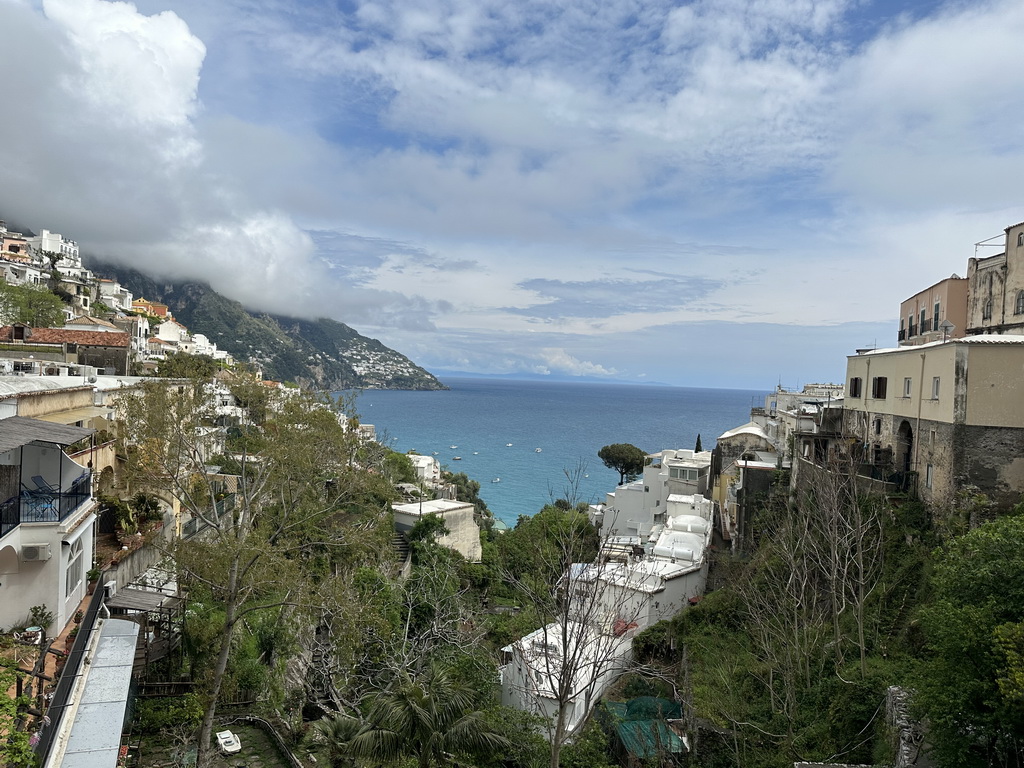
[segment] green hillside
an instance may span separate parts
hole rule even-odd
[[[89,268],[98,274],[116,279],[138,297],[167,304],[176,319],[188,327],[191,332],[203,334],[238,360],[259,363],[267,378],[298,383],[326,390],[370,388],[433,390],[446,388],[438,379],[403,355],[337,321],[323,318],[314,321],[250,312],[239,303],[225,298],[203,283],[158,281],[137,271],[90,260]]]

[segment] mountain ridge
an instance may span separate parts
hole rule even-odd
[[[375,339],[364,336],[345,324],[328,318],[309,320],[247,310],[240,302],[226,298],[201,281],[173,281],[154,278],[137,269],[112,264],[91,256],[88,267],[97,274],[115,279],[136,296],[166,304],[176,319],[192,331],[204,334],[221,349],[230,353],[236,360],[258,363],[268,378],[289,381],[327,391],[347,389],[389,389],[442,390],[447,388],[440,380],[405,356]]]

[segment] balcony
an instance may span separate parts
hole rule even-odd
[[[51,486],[45,483],[32,483],[36,487],[30,488],[22,483],[21,492],[0,504],[0,537],[4,536],[22,523],[61,523],[91,497],[91,470],[85,469],[78,477],[64,488]]]
[[[908,338],[913,337],[917,335],[917,326],[912,323],[909,327],[907,334]]]
[[[901,328],[898,333],[898,341],[902,341],[906,340],[907,336],[907,334],[906,329]]]

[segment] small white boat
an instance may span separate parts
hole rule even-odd
[[[493,483],[497,483],[501,481],[500,477],[496,477],[490,481]]]
[[[507,442],[506,447],[512,447],[513,444],[512,443],[508,443]]]
[[[538,453],[542,452],[542,450],[540,447],[536,447],[538,448],[535,448],[535,452]]]
[[[474,450],[473,455],[479,455],[479,452],[475,451]]]
[[[456,445],[452,445],[451,444],[450,449],[453,450],[457,449],[458,446]]]
[[[453,459],[454,461],[458,461],[462,460],[462,457],[460,456],[454,456]]]

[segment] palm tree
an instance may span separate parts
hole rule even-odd
[[[350,742],[359,732],[361,728],[360,720],[341,714],[333,714],[316,721],[313,725],[312,741],[317,745],[320,754],[330,768],[352,768],[355,764]]]
[[[451,754],[485,749],[500,750],[511,745],[487,723],[482,712],[473,709],[474,691],[454,680],[445,669],[433,666],[417,679],[406,674],[394,690],[376,695],[369,706],[367,724],[348,744],[354,755],[380,761],[391,761],[405,754],[413,754],[418,760],[419,768],[428,768],[432,765],[445,766]]]

